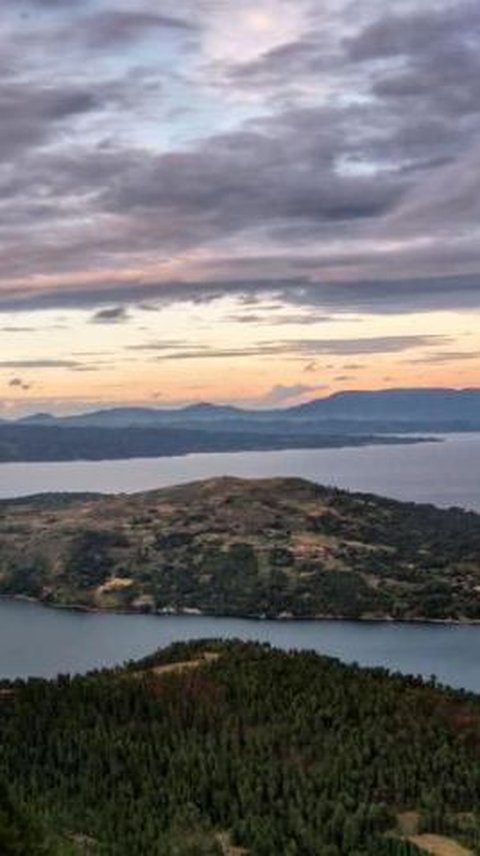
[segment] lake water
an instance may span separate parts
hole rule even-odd
[[[82,672],[95,667],[120,663],[127,659],[141,657],[175,640],[213,636],[263,640],[284,648],[307,648],[366,665],[381,665],[407,673],[437,676],[442,682],[480,692],[480,626],[408,625],[386,623],[324,622],[272,622],[222,618],[92,614],[50,609],[27,603],[0,600],[0,676],[51,676],[61,672]],[[119,461],[0,465],[0,496],[4,498],[48,491],[77,491],[132,492],[224,474],[248,477],[301,476],[326,484],[372,492],[401,499],[432,502],[442,506],[458,505],[480,511],[480,434],[446,436],[443,442],[404,446],[374,446],[366,448],[223,454],[198,454],[175,458]]]
[[[40,492],[61,491],[136,492],[221,475],[249,477],[300,476],[325,484],[356,490],[371,492],[400,499],[434,503],[440,506],[458,505],[480,511],[480,434],[445,435],[442,442],[392,446],[374,446],[358,448],[205,454],[193,454],[182,457],[92,462],[30,463],[0,464],[0,497],[6,498]]]
[[[364,665],[381,665],[410,674],[435,675],[444,683],[480,692],[480,627],[418,624],[366,623],[339,621],[260,621],[227,618],[126,615],[87,613],[51,609],[31,603],[12,601],[0,601],[0,676],[53,676],[60,672],[83,672],[96,667],[121,663],[127,659],[141,657],[174,641],[193,638],[218,637],[266,641],[280,648],[311,649],[340,658],[348,662],[356,661]]]

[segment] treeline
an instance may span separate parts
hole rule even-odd
[[[82,677],[61,676],[55,681],[4,682],[0,689],[0,777],[9,784],[12,797],[46,833],[57,835],[78,852],[116,856],[220,856],[228,843],[253,856],[415,856],[421,852],[398,835],[398,816],[403,812],[418,812],[419,831],[445,832],[477,850],[480,846],[480,700],[475,696],[438,689],[433,678],[426,686],[418,679],[348,666],[313,653],[285,653],[257,644],[198,642],[179,644],[139,664]]]

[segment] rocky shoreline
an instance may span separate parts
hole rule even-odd
[[[480,626],[480,619],[460,619],[451,617],[435,618],[419,616],[411,617],[397,617],[390,615],[367,615],[355,617],[346,615],[324,614],[316,614],[311,616],[299,615],[292,613],[270,614],[212,613],[193,608],[168,608],[157,610],[98,607],[88,606],[78,603],[55,603],[21,594],[11,595],[0,594],[0,601],[6,601],[27,602],[50,609],[97,614],[150,616],[159,618],[166,617],[194,617],[232,619],[239,619],[251,621],[300,622],[345,622],[363,624],[419,624],[447,626]]]

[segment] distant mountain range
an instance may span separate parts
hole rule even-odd
[[[480,431],[480,389],[394,389],[382,391],[344,392],[286,409],[264,410],[248,410],[237,407],[200,403],[177,409],[138,407],[119,407],[60,417],[47,413],[34,414],[15,421],[0,420],[0,462],[19,461],[91,460],[170,456],[198,452],[213,452],[321,448],[413,442],[435,433]]]
[[[333,418],[368,420],[381,419],[393,419],[409,423],[413,421],[458,420],[469,420],[480,423],[480,389],[392,389],[376,391],[340,392],[326,398],[315,400],[291,409],[290,414],[297,418]]]
[[[480,389],[432,389],[391,389],[376,391],[345,391],[285,409],[257,410],[207,403],[200,403],[177,409],[169,409],[142,407],[120,407],[100,410],[64,417],[56,417],[47,413],[40,413],[19,419],[17,424],[112,428],[131,426],[152,427],[170,425],[189,427],[215,425],[215,430],[248,431],[267,433],[289,433],[294,425],[295,432],[347,433],[417,431],[480,430]]]

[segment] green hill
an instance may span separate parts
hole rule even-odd
[[[9,783],[12,798],[27,811],[33,822],[69,845],[71,853],[112,856],[361,856],[420,856],[431,834],[444,847],[438,853],[479,853],[480,841],[480,697],[438,688],[433,680],[424,685],[418,679],[388,674],[386,670],[361,669],[309,652],[285,653],[258,644],[210,641],[178,644],[128,668],[48,681],[37,679],[0,683],[0,778]],[[26,856],[38,851],[17,850]]]
[[[445,510],[326,488],[299,479],[247,480],[224,478],[131,496],[49,495],[0,503],[0,593],[30,596],[54,604],[164,612],[197,611],[210,614],[323,617],[480,620],[480,516],[457,509]]]

